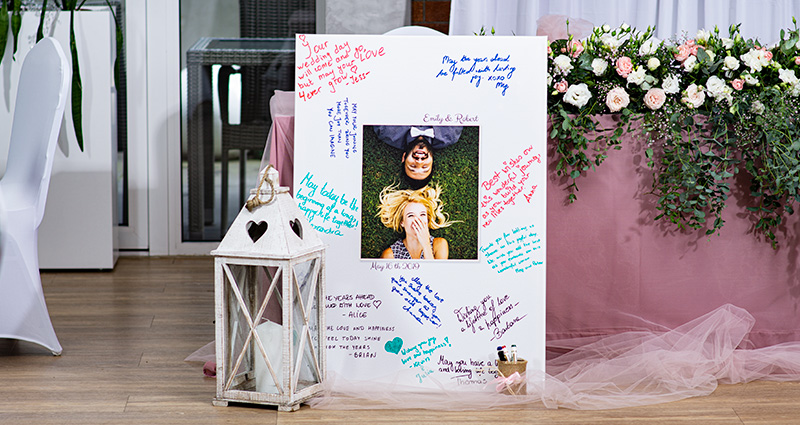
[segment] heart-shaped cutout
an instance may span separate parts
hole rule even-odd
[[[394,339],[385,343],[384,347],[387,352],[397,354],[400,352],[403,342],[401,338],[399,337],[395,337]]]
[[[373,300],[373,306],[377,309],[382,303],[382,301],[380,300]]]
[[[254,243],[264,235],[268,228],[267,222],[261,221],[257,223],[253,221],[249,221],[246,225],[247,232],[251,239]]]
[[[300,222],[299,219],[295,218],[295,219],[289,221],[289,224],[294,233],[301,239],[303,239],[303,230]]]

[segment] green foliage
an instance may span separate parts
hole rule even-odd
[[[479,127],[464,127],[461,137],[458,142],[434,153],[434,175],[430,183],[442,186],[443,209],[452,220],[460,221],[449,227],[430,231],[433,237],[444,237],[449,243],[449,259],[477,259],[478,229],[478,171]],[[384,227],[377,216],[380,192],[385,186],[400,185],[400,164],[402,152],[379,141],[369,126],[364,129],[363,142],[361,258],[379,258],[381,253],[402,235]]]
[[[709,235],[719,233],[724,224],[722,215],[737,174],[746,173],[750,179],[748,210],[753,221],[754,234],[762,236],[777,249],[778,243],[776,233],[786,214],[793,214],[795,202],[800,201],[800,78],[796,75],[800,70],[800,33],[795,24],[794,30],[782,30],[776,47],[768,49],[756,40],[745,40],[739,34],[739,25],[731,25],[728,37],[720,37],[718,29],[698,31],[696,38],[656,42],[651,39],[651,28],[642,33],[630,27],[596,28],[586,40],[555,40],[549,46],[548,105],[552,128],[549,136],[555,143],[556,173],[572,178],[568,200],[575,201],[576,180],[603,163],[609,148],[619,148],[620,136],[630,131],[632,123],[639,122],[649,144],[645,148],[646,164],[654,170],[652,195],[656,196],[657,220],[664,220],[682,229],[699,229]],[[614,128],[598,129],[597,114],[613,113],[619,118]]]
[[[3,59],[8,38],[9,18],[7,4],[6,0],[0,0],[0,65]]]

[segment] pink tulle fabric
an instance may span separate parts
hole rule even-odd
[[[563,408],[589,410],[610,409],[655,404],[711,394],[719,384],[743,383],[755,380],[800,381],[800,341],[755,349],[738,348],[756,321],[747,311],[732,305],[725,305],[701,317],[672,330],[661,332],[647,331],[628,332],[596,339],[587,343],[586,338],[548,342],[548,349],[553,358],[547,358],[545,374],[527,372],[527,395],[500,395],[493,384],[478,392],[452,391],[440,386],[440,391],[421,391],[417,388],[381,383],[351,381],[341,375],[329,373],[322,395],[309,401],[311,407],[325,409],[400,409],[417,408],[439,410],[479,410],[495,408]]]
[[[593,24],[586,20],[578,18],[570,18],[564,15],[547,15],[540,17],[537,21],[537,36],[547,36],[549,41],[560,39],[567,39],[569,34],[572,34],[575,40],[582,39],[590,35],[593,29]],[[569,26],[566,25],[569,18]]]

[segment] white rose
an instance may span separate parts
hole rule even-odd
[[[684,61],[683,66],[686,72],[690,72],[694,70],[694,69],[697,64],[697,60],[695,56],[690,56]]]
[[[573,65],[571,63],[571,59],[567,56],[562,54],[557,57],[553,60],[557,72],[566,76],[573,69]]]
[[[630,99],[628,93],[621,87],[617,87],[608,92],[606,99],[606,104],[611,112],[617,112],[629,105]]]
[[[734,42],[732,39],[728,38],[722,38],[723,47],[726,49],[729,49],[733,47],[734,43]]]
[[[602,27],[603,31],[605,32],[609,32],[610,30],[610,26],[608,24],[604,24]]]
[[[601,42],[607,47],[611,50],[614,51],[622,44],[624,40],[610,34],[604,34],[601,38]]]
[[[657,58],[653,57],[648,60],[647,65],[648,69],[652,71],[656,69],[660,66],[660,62]]]
[[[684,92],[684,96],[682,98],[682,102],[686,103],[690,108],[698,108],[704,103],[705,99],[705,95],[704,91],[695,84],[691,84]]]
[[[764,50],[756,49],[752,49],[748,52],[740,56],[743,62],[750,68],[751,72],[760,72],[764,66],[768,66],[769,61]]]
[[[749,85],[758,85],[759,83],[758,79],[748,73],[746,73],[741,76],[745,83]]]
[[[553,78],[548,72],[547,77],[547,85],[550,86],[552,85]]]
[[[623,30],[627,30],[629,27],[629,25],[625,23],[624,23],[619,27]]]
[[[716,76],[710,76],[706,83],[706,89],[711,97],[716,98],[724,93],[726,88],[726,83],[721,79]]]
[[[645,81],[646,73],[645,69],[641,67],[637,67],[636,70],[630,73],[627,78],[627,83],[632,84],[640,85]]]
[[[697,32],[696,37],[696,41],[699,43],[706,43],[710,37],[710,32],[705,30],[706,29],[701,29]]]
[[[659,46],[659,42],[656,38],[652,38],[647,40],[640,46],[639,51],[639,55],[642,56],[651,55],[655,54]]]
[[[796,75],[794,70],[779,69],[779,78],[782,82],[787,83],[791,85],[794,85],[798,83],[798,78]]]
[[[564,95],[564,100],[565,102],[581,108],[586,105],[586,104],[592,96],[585,83],[580,83],[582,84],[573,85],[569,87]]]
[[[736,59],[737,58],[730,56],[728,56],[724,59],[723,64],[723,69],[729,71],[737,70],[740,66],[740,61]]]
[[[751,106],[750,110],[754,113],[759,115],[763,113],[765,111],[765,107],[761,101],[755,100],[751,105]]]
[[[679,84],[680,80],[678,76],[674,75],[670,75],[665,77],[662,83],[662,87],[666,93],[671,94],[678,93],[679,89]]]
[[[595,58],[591,64],[593,71],[596,76],[603,76],[606,71],[608,67],[608,63],[605,59]]]
[[[713,62],[715,58],[715,54],[712,50],[708,49],[704,49],[706,53],[709,57],[709,62]]]

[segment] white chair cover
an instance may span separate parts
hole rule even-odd
[[[44,38],[27,53],[21,69],[14,112],[6,171],[0,182],[0,337],[29,341],[46,347],[58,356],[62,349],[52,326],[42,290],[38,262],[38,229],[43,217],[57,141],[66,103],[68,86],[71,76],[70,66],[60,45],[53,38]]]

